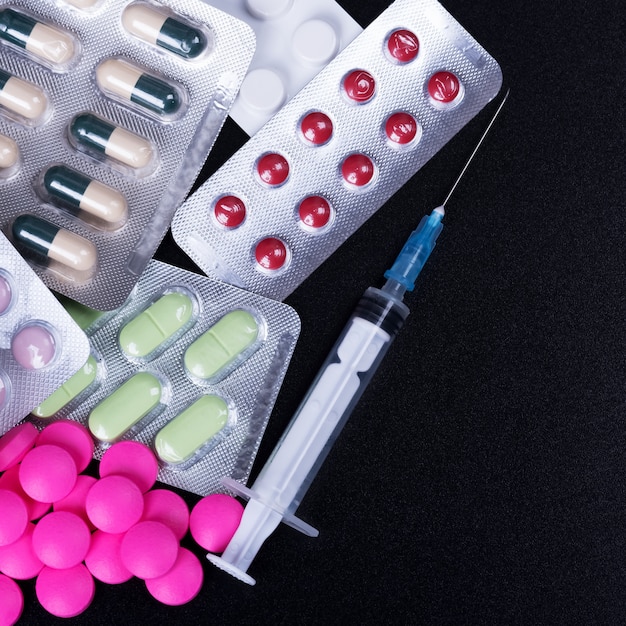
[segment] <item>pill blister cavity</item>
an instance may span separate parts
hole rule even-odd
[[[356,190],[360,190],[370,185],[373,181],[377,173],[377,169],[373,161],[367,155],[360,153],[354,153],[347,156],[341,164],[341,175],[344,182],[349,189]]]
[[[299,204],[297,213],[300,226],[306,231],[312,234],[318,234],[328,229],[334,218],[335,213],[328,200],[322,196],[316,195],[305,197]]]
[[[386,39],[385,46],[385,51],[389,59],[394,63],[403,64],[409,63],[416,59],[419,53],[419,40],[416,34],[407,29],[396,29],[390,33]]]
[[[251,15],[261,20],[268,20],[275,19],[283,15],[290,10],[294,0],[245,0],[246,8]]]
[[[207,35],[200,26],[193,24],[184,17],[172,14],[164,7],[160,7],[142,2],[135,2],[127,6],[122,13],[122,23],[127,32],[148,44],[187,60],[195,59],[199,57],[210,48]]]
[[[415,145],[419,140],[421,136],[421,127],[415,118],[411,114],[401,111],[394,113],[387,118],[384,125],[384,131],[389,144],[394,147],[405,147]]]
[[[349,101],[358,104],[363,104],[368,102],[374,97],[376,89],[376,82],[371,73],[361,69],[353,70],[345,75],[342,81],[342,86],[343,92]]]
[[[288,180],[290,169],[288,161],[283,155],[276,153],[266,153],[259,158],[256,164],[256,170],[258,178],[260,182],[271,187],[277,187],[282,185]]]
[[[438,71],[429,78],[427,85],[427,91],[432,105],[436,108],[444,110],[454,108],[462,101],[464,94],[464,87],[456,75],[449,71]]]
[[[254,247],[254,258],[257,270],[269,275],[275,275],[285,270],[289,265],[291,258],[291,252],[286,243],[277,237],[267,237],[260,240]]]
[[[251,71],[247,74],[241,86],[239,94],[239,99],[247,107],[254,111],[270,116],[281,108],[287,97],[287,93],[284,82],[280,75],[271,69],[263,68],[259,68]]]
[[[51,112],[47,95],[41,88],[33,83],[20,78],[0,69],[0,110],[9,118],[26,126],[38,126],[44,123],[48,119]]]
[[[59,0],[64,4],[80,11],[87,12],[91,12],[95,10],[99,7],[103,0]]]
[[[246,205],[242,199],[233,195],[226,195],[218,198],[213,205],[213,216],[218,225],[226,229],[234,229],[240,226],[245,221],[246,215]]]
[[[333,124],[329,116],[322,112],[318,111],[312,111],[304,116],[300,121],[299,127],[301,135],[306,142],[315,146],[320,146],[329,142],[333,134]]]
[[[0,317],[6,314],[10,311],[13,304],[15,290],[12,277],[5,270],[0,268]]]
[[[320,19],[313,19],[305,22],[299,26],[295,31],[292,38],[292,47],[294,55],[299,59],[302,64],[311,67],[321,67],[327,64],[337,53],[339,43],[337,34],[332,24]]]
[[[39,370],[47,367],[54,362],[59,348],[56,333],[50,325],[43,321],[33,321],[24,325],[14,333],[11,343],[11,351],[15,360],[26,370]]]

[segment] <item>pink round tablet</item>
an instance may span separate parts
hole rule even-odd
[[[0,272],[0,315],[2,315],[8,311],[11,305],[13,298],[13,291],[10,280],[7,276]]]
[[[328,142],[332,136],[333,132],[333,125],[331,119],[324,113],[318,111],[314,111],[304,116],[300,123],[300,130],[304,138],[310,143],[316,146],[322,145]]]
[[[94,448],[94,442],[87,428],[77,422],[70,420],[59,420],[49,424],[44,427],[36,441],[36,446],[48,444],[56,445],[68,451],[74,460],[79,473],[86,469],[93,456]]]
[[[26,494],[19,480],[19,475],[20,465],[15,465],[0,475],[0,489],[6,489],[14,492],[20,496],[26,505],[28,513],[28,519],[32,521],[37,519],[44,515],[50,508],[50,503],[36,501]]]
[[[173,531],[166,525],[156,521],[144,521],[136,524],[126,532],[121,544],[121,557],[123,565],[138,578],[147,579],[158,577],[163,575],[171,569],[175,562],[180,548],[179,543]]]
[[[245,219],[246,215],[246,207],[244,202],[238,197],[230,195],[220,197],[215,203],[214,208],[214,216],[218,223],[225,228],[232,229],[241,225]]]
[[[75,486],[67,496],[53,503],[53,511],[67,511],[75,514],[85,522],[92,531],[95,528],[89,519],[86,512],[86,500],[87,494],[91,488],[97,481],[95,477],[83,474],[78,476]]]
[[[419,50],[419,39],[412,31],[405,29],[397,29],[390,34],[387,40],[387,50],[392,59],[397,62],[404,64],[412,61],[417,57]]]
[[[154,489],[144,494],[144,509],[141,521],[157,521],[162,523],[169,527],[174,533],[178,540],[182,539],[186,533],[189,527],[189,509],[183,498],[174,492],[167,489]]]
[[[36,427],[31,422],[25,422],[14,427],[4,434],[0,439],[0,472],[4,471],[17,464],[21,461],[26,454],[34,445],[39,433]]]
[[[287,159],[282,155],[275,153],[267,153],[259,158],[256,166],[258,175],[261,181],[266,184],[272,186],[278,186],[283,184],[287,179],[289,175],[289,165]]]
[[[57,342],[51,330],[42,322],[32,322],[23,326],[13,337],[11,344],[11,349],[14,357],[19,364],[26,369],[31,370],[36,370],[44,368],[52,363],[57,353]]]
[[[35,524],[29,522],[22,536],[15,542],[7,546],[0,547],[0,571],[14,579],[21,580],[27,580],[33,578],[39,574],[44,565],[37,556],[32,545],[32,539],[35,527]]]
[[[143,493],[147,491],[155,484],[158,471],[158,463],[154,454],[150,448],[141,442],[133,441],[122,441],[114,444],[104,452],[100,462],[99,469],[100,476],[121,475],[133,480]]]
[[[3,626],[11,626],[18,621],[22,613],[24,606],[24,601],[22,591],[16,582],[9,577],[0,574],[0,624]]]
[[[34,500],[51,503],[63,498],[69,494],[75,485],[77,477],[76,465],[70,453],[58,446],[48,444],[35,447],[26,454],[19,467],[19,478],[24,491]]]
[[[38,522],[35,528],[32,539],[34,551],[38,557],[46,566],[58,569],[66,569],[74,566],[83,561],[89,549],[91,538],[91,534],[87,525],[81,518],[73,513],[65,511],[50,512]]]
[[[269,272],[274,272],[284,268],[290,257],[289,251],[285,243],[280,239],[273,237],[268,237],[258,242],[255,248],[255,259],[260,269]]]
[[[37,578],[35,588],[37,598],[44,609],[55,616],[65,618],[75,617],[85,611],[91,603],[95,594],[95,581],[83,563],[70,568],[61,570],[47,567],[43,568]]]
[[[132,573],[122,564],[120,548],[124,533],[112,534],[98,530],[93,533],[90,548],[85,558],[85,564],[90,572],[96,579],[108,584],[120,584],[129,580],[132,578]]]
[[[145,584],[150,594],[161,603],[172,606],[179,606],[192,600],[200,591],[203,581],[203,570],[198,557],[188,550],[181,547],[176,560],[171,569],[162,576],[146,580]]]
[[[28,513],[26,505],[20,496],[13,491],[5,490],[0,490],[0,546],[6,546],[18,540],[24,532],[28,523]]]
[[[213,494],[204,497],[193,507],[190,517],[190,531],[193,538],[200,546],[212,552],[218,553],[223,552],[237,530],[243,514],[244,508],[242,504],[234,498],[225,494]]]
[[[368,102],[374,96],[376,88],[376,83],[374,78],[369,72],[359,69],[352,71],[344,77],[342,83],[344,91],[348,98],[353,101],[360,104]]]
[[[452,73],[448,71],[439,71],[429,78],[427,90],[435,105],[450,105],[458,99],[462,93],[461,84],[458,78]]]
[[[315,231],[323,228],[329,224],[332,216],[332,210],[328,201],[321,196],[308,196],[301,201],[298,210],[298,215],[302,225],[308,230]]]
[[[87,493],[86,502],[86,510],[90,521],[99,529],[112,534],[125,532],[140,520],[144,506],[142,492],[132,480],[124,476],[110,475],[97,481]]]
[[[353,187],[362,187],[370,183],[374,176],[376,169],[371,159],[362,153],[353,153],[346,157],[341,166],[341,173],[344,180],[347,184]]]
[[[411,115],[405,112],[396,112],[387,119],[385,125],[385,131],[386,135],[391,142],[398,145],[405,145],[411,143],[417,135],[418,129],[418,124],[415,118]]]

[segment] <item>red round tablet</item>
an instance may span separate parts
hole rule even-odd
[[[355,153],[348,156],[343,162],[341,168],[342,177],[350,186],[359,187],[363,187],[372,181],[375,173],[375,166],[371,159],[365,155],[360,153]]]
[[[238,197],[231,195],[220,197],[215,203],[214,208],[214,216],[218,223],[225,228],[230,229],[235,228],[241,225],[245,219],[246,215],[246,207],[243,201]]]
[[[286,181],[289,175],[289,163],[285,157],[276,153],[267,153],[260,157],[256,165],[259,178],[264,183],[271,186],[280,186]]]
[[[37,439],[36,445],[53,444],[65,449],[71,454],[76,464],[79,473],[85,470],[92,459],[94,450],[94,442],[87,428],[77,422],[70,420],[59,420],[49,424],[42,430]]]
[[[407,113],[403,112],[398,112],[391,115],[387,120],[385,124],[385,132],[389,140],[393,143],[399,145],[405,145],[413,141],[417,135],[418,125],[414,117]]]
[[[34,445],[39,433],[36,427],[31,422],[26,422],[14,427],[0,437],[0,472],[4,471],[20,462],[26,454]]]
[[[150,489],[156,481],[158,470],[158,463],[154,454],[148,446],[140,442],[134,441],[122,441],[114,444],[105,451],[100,461],[99,470],[100,476],[120,475],[131,479],[140,489],[144,493]]]
[[[308,196],[301,201],[298,211],[298,215],[302,225],[309,230],[317,230],[323,228],[329,224],[332,216],[332,210],[328,201],[321,196]]]
[[[95,581],[83,563],[70,568],[62,570],[44,567],[37,578],[35,589],[38,600],[44,609],[55,616],[65,618],[75,617],[85,611],[91,603],[95,594]]]
[[[344,91],[348,98],[353,101],[360,104],[367,102],[373,97],[376,89],[376,83],[374,78],[369,72],[359,69],[351,72],[345,76],[342,83]]]
[[[203,569],[197,557],[191,552],[184,548],[180,548],[176,561],[170,570],[165,574],[159,577],[146,580],[145,584],[150,594],[161,603],[172,606],[179,606],[192,600],[200,591],[203,581]]]
[[[289,252],[285,243],[279,239],[274,237],[268,237],[258,242],[255,248],[255,259],[260,269],[271,272],[279,270],[287,263],[289,256]]]
[[[19,478],[23,489],[30,497],[37,501],[50,503],[63,498],[71,492],[77,480],[77,474],[76,464],[68,451],[56,445],[47,444],[35,447],[26,454],[19,467]]]
[[[417,57],[419,50],[419,42],[418,38],[412,31],[405,29],[397,29],[390,34],[387,40],[387,50],[392,59],[400,63],[407,63],[413,60]]]
[[[333,125],[331,119],[324,113],[318,111],[314,111],[304,116],[300,123],[300,130],[305,140],[316,146],[323,145],[329,141],[333,132]]]
[[[448,105],[455,101],[461,94],[461,84],[458,78],[452,73],[448,71],[440,71],[431,76],[428,82],[428,92],[434,103],[440,105]]]
[[[168,572],[176,561],[180,547],[177,539],[172,530],[164,524],[154,521],[144,521],[136,524],[126,532],[121,542],[120,551],[122,563],[132,574],[144,580],[161,576]]]
[[[4,575],[0,574],[0,624],[9,626],[17,623],[22,613],[24,605],[24,601],[22,592],[19,586],[11,579]]]

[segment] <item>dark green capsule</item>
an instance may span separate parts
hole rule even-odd
[[[33,215],[24,214],[17,217],[14,221],[12,227],[12,232],[14,240],[19,243],[38,256],[44,259],[47,259],[55,238],[59,232],[60,228],[46,220],[37,217]]]
[[[201,32],[172,18],[167,18],[162,27],[157,38],[157,45],[185,58],[194,58],[200,55],[206,46],[206,40]]]
[[[74,118],[70,125],[70,133],[76,142],[88,150],[94,150],[101,153],[105,153],[110,138],[115,129],[115,126],[105,121],[90,113],[86,113],[78,115]]]
[[[0,93],[4,88],[5,86],[8,81],[12,76],[11,74],[1,69],[0,70]]]
[[[53,204],[65,208],[75,215],[79,213],[81,209],[81,202],[86,191],[91,182],[90,178],[77,171],[65,166],[57,165],[49,168],[45,173],[43,179],[44,186]]]
[[[33,29],[38,22],[34,19],[9,8],[0,11],[0,37],[6,41],[25,49]]]

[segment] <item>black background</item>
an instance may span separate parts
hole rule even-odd
[[[138,579],[116,587],[98,584],[94,602],[84,614],[70,621],[53,618],[37,604],[33,581],[23,582],[26,604],[21,624],[132,624],[626,624],[626,345],[624,280],[626,271],[626,189],[624,161],[624,5],[620,0],[576,0],[566,3],[444,0],[443,4],[499,62],[512,93],[489,137],[447,207],[446,226],[414,292],[406,298],[412,314],[332,450],[299,509],[299,516],[321,531],[315,540],[282,526],[269,538],[248,570],[258,583],[252,588],[205,563],[205,586],[197,598],[184,607],[166,607],[153,600]],[[376,285],[420,217],[440,203],[486,124],[492,106],[458,135],[287,300],[301,315],[302,334],[252,472],[254,477],[270,453],[358,300],[368,285]],[[204,170],[207,176],[245,141],[245,135],[229,120]],[[343,0],[339,3],[364,27],[386,8],[388,2]],[[194,266],[167,235],[156,257],[192,270]],[[191,506],[198,498],[184,493]],[[204,552],[188,540],[199,557]]]

